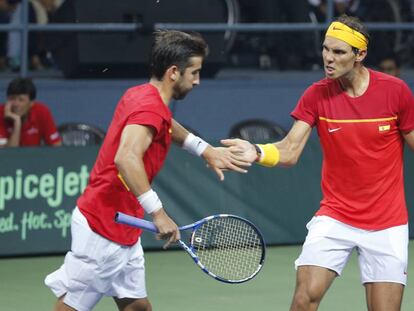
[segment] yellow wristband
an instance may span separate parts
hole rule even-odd
[[[257,161],[260,165],[268,167],[272,167],[276,165],[279,161],[280,157],[280,155],[279,151],[275,145],[270,143],[268,144],[257,144],[261,151],[261,155],[258,161]]]

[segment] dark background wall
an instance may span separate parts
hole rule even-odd
[[[314,82],[323,77],[323,73],[319,71],[313,72],[286,72],[250,71],[243,71],[229,71],[221,72],[216,79],[202,79],[201,84],[195,89],[182,101],[171,103],[170,107],[176,119],[195,130],[206,139],[215,140],[227,137],[231,125],[246,118],[264,118],[278,123],[288,130],[292,121],[289,115],[303,91]],[[114,109],[119,99],[127,88],[146,81],[147,80],[74,80],[52,79],[35,79],[38,90],[38,100],[42,101],[49,105],[57,123],[70,122],[85,122],[94,124],[104,129],[108,127]],[[0,102],[4,102],[8,79],[2,78],[0,82]],[[403,74],[402,78],[414,89],[414,70]]]

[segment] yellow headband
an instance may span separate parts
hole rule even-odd
[[[368,41],[366,37],[361,33],[355,30],[340,22],[332,22],[327,31],[326,36],[333,37],[343,41],[356,48],[362,50],[366,50],[368,45]]]

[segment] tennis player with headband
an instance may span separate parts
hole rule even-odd
[[[115,214],[119,212],[142,218],[145,212],[151,216],[159,232],[159,238],[168,240],[165,246],[180,239],[180,233],[176,224],[167,214],[161,201],[157,194],[151,187],[151,182],[161,169],[172,141],[182,145],[184,149],[205,159],[208,165],[223,179],[223,168],[244,172],[240,166],[250,163],[237,161],[227,148],[214,148],[199,137],[188,133],[186,129],[173,120],[168,106],[172,99],[181,100],[196,86],[200,83],[200,73],[203,61],[207,53],[207,46],[203,38],[197,34],[189,34],[178,31],[157,31],[155,35],[150,62],[151,78],[149,82],[128,89],[118,103],[111,123],[91,173],[89,183],[81,196],[73,213],[71,226],[72,240],[71,250],[66,254],[64,264],[57,270],[46,277],[45,283],[58,298],[54,311],[71,310],[90,311],[104,295],[113,297],[120,311],[150,311],[152,308],[146,294],[144,258],[140,240],[141,230],[114,222]]]
[[[323,196],[319,210],[307,225],[308,233],[301,253],[295,264],[297,271],[296,287],[290,311],[317,310],[322,298],[336,277],[340,275],[353,250],[357,250],[361,280],[365,288],[368,311],[395,311],[400,310],[407,277],[408,221],[404,191],[403,168],[403,154],[404,142],[414,151],[414,97],[408,86],[400,79],[366,68],[363,64],[368,48],[369,36],[364,25],[356,18],[344,15],[330,25],[324,38],[322,55],[326,77],[310,86],[303,94],[291,115],[295,120],[292,128],[284,139],[273,144],[255,145],[243,140],[233,139],[223,141],[235,154],[243,155],[245,160],[267,166],[292,166],[297,163],[313,127],[317,128],[323,151],[322,179],[321,184]]]

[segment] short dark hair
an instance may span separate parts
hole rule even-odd
[[[393,52],[389,52],[382,57],[379,62],[380,63],[385,60],[392,60],[396,64],[397,68],[400,68],[401,66],[401,61],[399,55]]]
[[[28,95],[30,99],[30,100],[34,100],[36,97],[36,88],[34,84],[30,78],[14,78],[9,84],[7,88],[7,96],[18,95]]]
[[[345,14],[342,14],[341,16],[337,18],[337,21],[340,22],[357,31],[364,35],[366,38],[369,45],[370,37],[367,28],[361,21],[358,17],[353,16],[349,16]],[[358,52],[358,48],[353,48],[354,52]]]
[[[150,60],[150,76],[161,80],[169,66],[176,65],[179,69],[182,73],[189,65],[189,58],[196,56],[205,57],[209,51],[206,43],[199,33],[188,33],[172,30],[159,30],[154,33],[154,39],[151,51]]]

